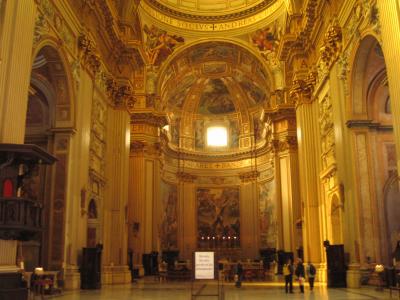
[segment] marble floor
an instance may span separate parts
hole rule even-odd
[[[324,286],[316,286],[311,293],[307,286],[304,294],[300,294],[298,286],[295,286],[294,294],[285,294],[282,283],[244,283],[241,288],[235,288],[230,282],[224,286],[225,296],[224,300],[232,300],[297,299],[323,300],[332,299],[339,300],[386,299],[391,299],[388,290],[382,292],[368,287],[357,289],[329,289]],[[145,300],[149,299],[156,300],[186,300],[191,299],[191,283],[160,283],[148,280],[142,281],[128,285],[105,286],[100,290],[89,290],[83,291],[65,292],[61,295],[49,298],[51,299],[66,300],[122,300],[141,299]],[[201,294],[212,294],[216,292],[216,285],[210,282],[201,292]],[[194,298],[197,300],[210,299],[219,299],[216,297],[199,297]],[[396,292],[392,299],[398,299]],[[195,285],[195,289],[201,287]]]

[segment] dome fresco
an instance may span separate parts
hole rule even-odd
[[[171,111],[182,111],[205,115],[220,115],[233,113],[240,110],[253,108],[257,106],[262,106],[269,100],[272,88],[270,80],[264,68],[255,56],[239,46],[225,42],[210,42],[189,47],[171,61],[169,65],[160,78],[162,100]]]

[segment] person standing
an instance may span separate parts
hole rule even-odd
[[[308,262],[308,264],[306,268],[306,271],[309,283],[310,289],[312,291],[314,286],[314,282],[316,273],[316,269],[314,265],[310,262]]]
[[[243,267],[241,263],[239,262],[241,261],[239,261],[236,267],[236,273],[235,275],[236,279],[235,285],[238,289],[239,287],[240,289],[242,280],[243,272]]]
[[[283,269],[283,273],[285,280],[285,289],[286,293],[291,292],[289,293],[293,293],[293,265],[291,259],[288,259],[286,263],[284,264]]]
[[[296,268],[295,273],[297,277],[299,282],[300,292],[303,293],[304,293],[304,289],[305,273],[305,269],[302,261],[299,257],[298,262]]]

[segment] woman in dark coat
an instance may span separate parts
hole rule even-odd
[[[298,259],[298,263],[297,263],[295,271],[295,275],[297,276],[299,283],[301,293],[304,293],[304,289],[305,273],[305,269],[303,263],[301,259]]]

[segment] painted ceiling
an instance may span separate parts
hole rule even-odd
[[[217,116],[246,111],[253,108],[263,106],[269,99],[271,91],[271,80],[259,60],[246,50],[236,45],[225,42],[208,42],[190,47],[185,50],[170,63],[161,78],[161,98],[168,110],[180,114],[187,112],[198,115]]]

